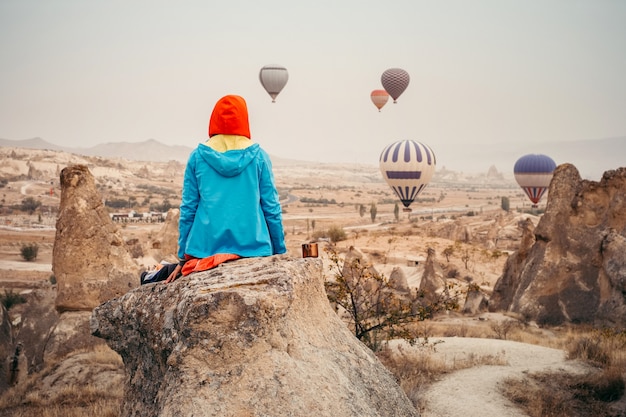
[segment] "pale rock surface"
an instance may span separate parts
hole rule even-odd
[[[59,318],[59,314],[56,310],[54,305],[56,296],[56,289],[49,286],[44,286],[21,294],[27,302],[15,305],[11,308],[11,316],[15,323],[12,349],[15,349],[17,343],[21,343],[23,347],[23,354],[26,356],[28,365],[25,370],[32,373],[39,370],[43,367],[46,347],[47,342],[49,341],[50,335],[57,323]]]
[[[91,336],[90,332],[89,323],[91,312],[87,311],[69,311],[60,314],[55,324],[50,329],[47,335],[47,339],[43,345],[45,349],[43,358],[45,363],[51,363],[55,360],[60,359],[78,350],[90,348],[95,345],[102,344],[100,339]]]
[[[99,352],[82,351],[78,350],[73,354],[68,356],[62,361],[58,362],[51,373],[45,375],[41,381],[40,389],[47,396],[51,398],[67,396],[67,392],[80,386],[90,386],[96,389],[107,392],[119,390],[124,384],[125,374],[121,363],[121,359],[113,360],[109,359],[107,354]],[[104,357],[104,361],[100,356]]]
[[[488,310],[488,304],[489,300],[487,295],[479,288],[469,288],[467,292],[465,301],[462,310],[463,313],[466,314],[474,315]]]
[[[165,260],[171,262],[177,262],[178,240],[179,233],[178,228],[179,224],[180,210],[176,208],[168,210],[165,221],[158,234],[153,242],[153,247],[158,246],[160,260]]]
[[[189,275],[167,285],[162,283],[145,285],[94,309],[90,324],[93,334],[105,339],[122,356],[128,376],[121,416],[158,416],[285,417],[289,416],[344,417],[419,416],[392,376],[369,349],[354,337],[332,309],[326,297],[321,259],[311,258],[292,258],[282,255],[273,257],[242,259],[224,264],[212,270]]]
[[[394,267],[389,277],[389,285],[394,289],[402,293],[409,293],[410,289],[406,275],[403,269],[399,267]]]
[[[56,307],[59,312],[80,310],[89,311],[105,301],[122,295],[139,284],[139,267],[132,259],[125,247],[123,238],[106,211],[101,196],[96,188],[94,179],[86,165],[71,165],[61,171],[60,180],[62,192],[53,251],[53,271],[58,283]]]
[[[534,230],[534,241],[526,236],[518,253],[510,258],[501,277],[496,284],[490,306],[491,311],[506,310],[521,314],[527,319],[543,324],[557,325],[565,322],[623,324],[626,318],[626,167],[605,172],[600,182],[582,180],[576,168],[569,163],[556,167],[549,189],[549,196],[545,212]]]

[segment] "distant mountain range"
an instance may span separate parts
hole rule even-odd
[[[125,142],[107,143],[88,148],[74,148],[58,146],[48,142],[40,138],[33,138],[24,140],[14,140],[0,139],[0,146],[7,147],[16,147],[32,149],[44,149],[67,152],[87,156],[96,156],[106,158],[123,158],[131,160],[136,160],[152,162],[165,162],[171,160],[186,162],[193,148],[182,146],[172,146],[163,144],[153,139],[135,143]]]
[[[588,179],[599,180],[605,171],[626,166],[626,136],[612,138],[562,142],[548,142],[539,144],[507,143],[490,145],[459,147],[452,147],[446,151],[446,158],[438,157],[438,167],[453,171],[484,173],[493,165],[502,172],[512,171],[515,161],[520,157],[529,153],[540,153],[548,155],[554,159],[557,164],[571,163],[577,167],[582,177]],[[189,147],[166,145],[153,139],[135,143],[123,142],[107,143],[88,148],[73,148],[58,146],[39,138],[22,140],[14,140],[0,139],[0,146],[63,151],[81,155],[111,158],[122,158],[133,160],[159,162],[174,160],[185,163],[193,149]],[[290,160],[272,155],[273,164],[289,165],[312,162]]]

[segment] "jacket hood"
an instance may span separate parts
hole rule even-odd
[[[245,136],[250,139],[250,134],[247,105],[245,100],[241,97],[236,95],[228,95],[221,98],[216,104],[211,115],[209,126],[209,137],[220,134]]]
[[[231,150],[226,152],[219,152],[203,143],[198,146],[196,150],[204,161],[214,169],[221,175],[225,177],[232,177],[241,173],[257,156],[260,150],[260,146],[256,143],[244,149]]]

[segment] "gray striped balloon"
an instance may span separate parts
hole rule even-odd
[[[274,102],[278,94],[282,91],[288,80],[288,73],[285,67],[278,65],[266,65],[259,71],[259,79],[263,87],[272,98],[272,102]]]

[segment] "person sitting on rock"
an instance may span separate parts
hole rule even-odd
[[[241,96],[227,95],[216,103],[209,122],[209,139],[200,145],[190,154],[185,171],[180,209],[178,255],[180,262],[165,282],[169,283],[192,272],[207,270],[227,261],[245,257],[269,256],[286,252],[281,208],[269,156],[259,145],[251,140],[246,102]]]

